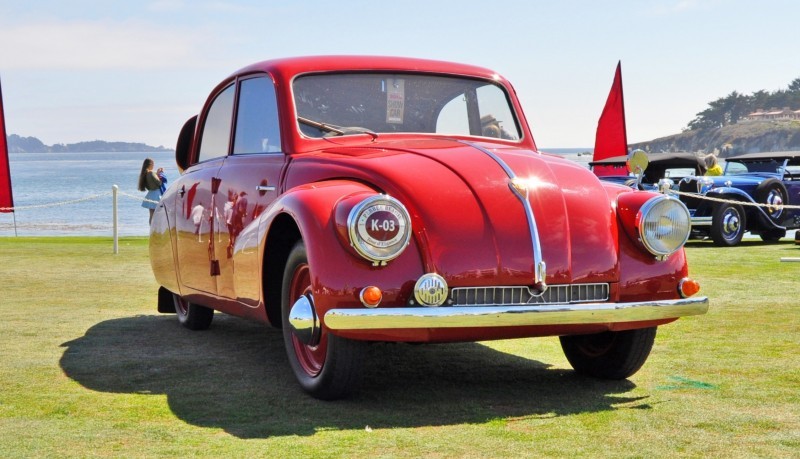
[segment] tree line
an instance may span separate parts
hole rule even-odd
[[[787,107],[793,110],[800,110],[800,78],[796,78],[789,84],[787,89],[783,89],[772,92],[761,90],[748,95],[734,91],[726,96],[710,102],[708,108],[696,114],[696,118],[688,123],[686,130],[694,130],[710,128],[717,128],[736,123],[745,116],[759,109],[782,108]]]

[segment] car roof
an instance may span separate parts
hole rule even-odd
[[[232,76],[262,71],[291,78],[295,75],[307,73],[346,71],[427,72],[448,73],[506,81],[494,71],[481,67],[465,64],[434,60],[403,57],[376,56],[334,55],[314,56],[292,57],[261,61],[250,65],[235,72]]]
[[[703,159],[694,153],[688,152],[667,152],[665,153],[647,153],[648,160],[652,165],[663,163],[674,163],[674,167],[693,167],[698,166],[704,169]],[[589,166],[602,165],[621,165],[627,162],[627,156],[623,155],[590,162]]]
[[[780,160],[789,159],[789,164],[794,165],[800,165],[800,151],[780,151],[778,152],[771,152],[749,153],[725,158],[726,161],[747,162],[764,161],[773,159],[776,160]]]

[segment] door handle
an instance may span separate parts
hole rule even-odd
[[[277,187],[273,186],[259,185],[257,186],[256,187],[256,191],[263,192],[275,191]]]

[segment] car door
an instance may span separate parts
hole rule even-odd
[[[217,285],[219,295],[253,307],[258,306],[261,281],[259,255],[260,234],[258,230],[258,218],[277,197],[280,191],[280,180],[286,161],[281,144],[278,111],[274,86],[271,77],[264,75],[260,75],[240,80],[236,109],[233,148],[218,175],[220,185],[216,205],[216,214],[220,216],[219,236],[216,248],[216,257],[219,262],[220,272]]]
[[[216,253],[216,247],[219,243],[220,216],[216,211],[216,204],[220,183],[218,174],[229,150],[233,112],[235,85],[232,84],[218,94],[207,111],[199,135],[200,142],[195,165],[186,170],[180,181],[176,198],[177,231],[176,242],[181,281],[183,285],[195,290],[217,295],[217,278],[219,271],[219,265]]]

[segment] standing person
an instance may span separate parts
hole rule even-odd
[[[154,162],[152,158],[146,158],[143,163],[138,182],[138,191],[147,191],[145,199],[142,203],[142,207],[149,209],[149,221],[151,224],[157,200],[158,202],[162,194],[162,185],[167,182],[162,168],[158,168],[157,172],[153,172]]]

